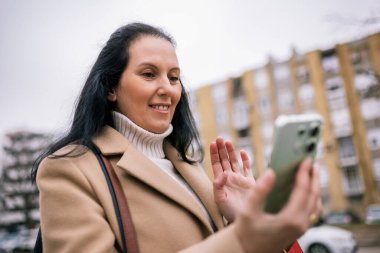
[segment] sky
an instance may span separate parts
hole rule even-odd
[[[360,25],[360,20],[371,17],[380,17],[380,0],[250,0],[193,0],[189,1],[175,0],[128,0],[79,0],[52,1],[48,0],[0,0],[0,136],[7,132],[18,130],[61,132],[67,129],[71,119],[75,101],[91,67],[101,49],[113,31],[119,27],[130,22],[140,21],[161,27],[173,35],[177,43],[177,53],[185,86],[189,90],[206,85],[220,82],[230,77],[237,76],[248,70],[265,64],[269,56],[280,61],[288,58],[293,47],[302,54],[316,49],[327,48],[380,31],[380,21],[372,25]]]

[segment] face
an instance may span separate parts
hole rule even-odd
[[[116,110],[125,115],[136,124],[148,131],[155,133],[163,133],[168,129],[181,96],[180,71],[178,61],[174,47],[170,42],[162,38],[146,35],[138,38],[132,42],[129,48],[129,61],[127,67],[123,73],[117,88],[108,97],[109,100],[116,102]]]

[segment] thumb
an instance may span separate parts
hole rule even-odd
[[[261,206],[264,202],[269,193],[273,189],[276,178],[275,173],[270,169],[269,169],[265,171],[265,172],[257,181],[253,188],[252,189],[251,193],[253,194],[251,195],[252,201],[249,202],[253,205],[257,205]]]
[[[272,191],[274,184],[276,180],[276,176],[273,171],[273,170],[269,169],[265,171],[265,172],[257,181],[255,185],[253,185],[250,196],[250,200],[249,202],[251,206],[252,210],[256,210],[260,209],[269,193],[270,192]]]

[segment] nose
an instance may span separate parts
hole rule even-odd
[[[164,77],[160,80],[157,92],[158,95],[162,96],[167,95],[165,96],[169,96],[173,93],[174,89],[173,85],[171,83],[168,77]]]

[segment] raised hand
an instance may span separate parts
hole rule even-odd
[[[257,181],[248,192],[242,208],[239,211],[236,216],[236,221],[230,226],[233,226],[245,252],[259,252],[264,253],[279,252],[288,247],[304,233],[316,221],[311,217],[320,216],[322,209],[320,194],[318,167],[313,166],[311,160],[306,160],[302,162],[296,175],[296,182],[289,200],[285,207],[278,214],[271,214],[263,212],[263,206],[268,194],[273,188],[275,180],[275,175],[272,170],[267,170]]]
[[[223,137],[218,137],[215,142],[211,143],[210,148],[211,162],[214,175],[214,198],[221,212],[226,219],[231,222],[235,219],[236,215],[243,206],[248,191],[255,183],[250,165],[249,157],[245,151],[240,152],[243,168],[240,168],[236,152],[234,147],[230,141],[224,141]]]

